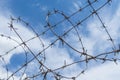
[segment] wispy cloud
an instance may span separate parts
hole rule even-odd
[[[63,50],[62,48],[58,48],[58,44],[56,47],[50,48],[47,50],[46,51],[47,54],[46,55],[47,60],[46,61],[46,65],[52,69],[59,67],[61,67],[61,65],[64,65],[64,61],[66,61],[66,63],[72,63],[73,61],[70,57],[68,52],[66,51],[68,50]],[[21,41],[15,33],[8,27],[9,25],[10,19],[8,15],[7,17],[1,13],[0,16],[0,22],[1,20],[0,29],[0,34],[3,34],[8,36],[14,39],[20,43],[22,43]],[[6,54],[5,53],[13,48],[18,45],[20,45],[10,39],[8,39],[5,37],[0,37],[0,50],[1,48],[0,55]],[[15,23],[13,25],[17,30],[17,31],[24,41],[25,41],[35,36],[33,32],[26,28],[23,24]],[[29,47],[33,51],[36,53],[38,53],[41,49],[42,51],[42,47],[41,44],[37,44],[40,43],[38,39],[33,39],[35,40],[32,40],[26,43]],[[14,54],[24,53],[24,50],[20,47],[19,47],[14,50],[10,52],[6,55],[4,57],[6,64],[10,64],[10,60]],[[38,63],[36,63],[36,67],[35,68],[35,64],[30,63],[29,65],[30,65],[27,70],[29,74],[26,75],[28,75],[33,72],[33,69],[35,72]],[[0,67],[0,74],[2,74],[2,72],[6,72],[4,74],[0,76],[2,78],[7,78],[7,72],[5,68],[4,66],[3,68],[4,62]],[[42,39],[43,43],[44,41],[45,47],[50,45],[50,40],[48,39]],[[15,80],[19,79],[19,75],[17,78],[17,76],[13,76]],[[10,13],[11,12],[5,14],[9,15],[9,13],[14,16],[15,15],[14,14]],[[13,73],[9,71],[8,72],[10,76]],[[1,61],[2,63],[2,60]]]
[[[90,32],[89,36],[81,35],[85,47],[88,51],[89,54],[96,55],[97,52],[101,51],[105,51],[112,45],[109,45],[109,41],[107,41],[108,37],[105,32],[102,28],[97,28],[101,26],[98,20],[96,19],[91,20],[93,21],[88,21],[88,24],[86,29]],[[119,71],[120,64],[116,65],[113,63],[104,63],[104,64],[94,67],[91,68],[86,71],[85,75],[81,75],[79,79],[78,77],[77,80],[83,79],[84,80],[114,80],[112,79],[118,80],[120,72]],[[68,64],[74,62],[74,59],[72,59],[70,54],[68,48],[63,48],[59,47],[59,43],[54,46],[46,50],[46,60],[45,65],[50,68],[53,69],[63,66],[66,64]],[[120,7],[119,7],[114,15],[111,19],[111,20],[106,19],[105,23],[108,23],[108,30],[112,33],[111,35],[115,40],[117,44],[119,43],[118,39],[120,38],[119,36],[120,32],[120,22],[119,24],[120,16]],[[8,17],[10,15],[14,15],[13,16],[15,15],[9,12],[4,12],[2,13],[0,13],[0,34],[4,34],[10,36],[16,40],[20,43],[22,43],[15,33],[8,27],[8,22],[9,24],[10,20]],[[24,41],[29,39],[35,36],[35,35],[32,31],[27,28],[22,24],[18,23],[13,24]],[[0,50],[1,48],[0,55],[1,55],[13,48],[18,44],[11,40],[7,39],[3,37],[0,37]],[[74,65],[62,70],[63,72],[61,73],[67,76],[74,76],[82,70],[82,68],[78,65],[74,64],[76,65]],[[36,39],[32,40],[29,42],[27,44],[32,51],[36,54],[40,51],[42,50],[42,45],[37,43],[40,43],[37,37]],[[72,34],[71,32],[70,36],[67,41],[75,48],[79,50],[79,46],[81,51],[81,47],[79,45],[78,47],[78,40],[73,32]],[[11,58],[14,54],[24,52],[22,48],[19,47],[8,54],[4,57],[6,64],[10,63],[10,60]],[[38,63],[36,62],[32,62],[28,65],[31,65],[27,68],[28,73],[32,73],[33,71],[37,72],[37,68],[39,68]],[[0,74],[3,74],[1,75],[0,76],[2,78],[6,78],[7,74],[6,68],[2,66],[5,64],[0,64]],[[41,39],[45,45],[45,47],[50,45],[51,42],[50,39],[46,38],[41,38]],[[78,2],[73,4],[75,8],[75,9],[79,9],[79,5],[82,3]],[[15,80],[18,80],[19,76],[14,76]],[[31,74],[27,74],[27,72],[24,76],[28,76]],[[105,12],[102,16],[106,17]],[[11,70],[10,72],[9,70],[9,75],[12,74]],[[8,16],[4,15],[4,13],[6,13]],[[38,3],[37,6],[39,6]],[[81,33],[80,31],[79,33]],[[4,75],[3,73],[4,71]],[[44,8],[43,9],[44,11]],[[2,60],[1,61],[2,63]]]
[[[74,1],[71,7],[70,8],[70,12],[75,12],[75,11],[80,9],[82,5],[81,1]]]
[[[105,64],[102,64],[98,66],[94,67],[89,70],[83,75],[78,79],[79,80],[79,79],[88,80],[115,80],[113,79],[118,80],[119,80],[119,76],[118,75],[120,74],[119,70],[120,68],[120,64],[117,65],[113,63],[109,63]]]
[[[73,3],[73,4],[77,11],[80,7],[80,5],[76,2],[77,3]]]

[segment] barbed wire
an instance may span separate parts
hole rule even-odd
[[[16,34],[20,41],[18,41],[10,36],[9,35],[1,34],[0,33],[0,37],[9,39],[10,40],[18,44],[14,47],[4,53],[3,52],[0,56],[0,58],[5,66],[4,66],[7,72],[7,75],[5,79],[1,79],[0,77],[0,80],[14,80],[16,75],[17,75],[19,72],[20,76],[19,80],[48,80],[49,76],[51,80],[65,80],[63,79],[70,80],[75,80],[81,76],[83,74],[84,74],[89,67],[88,68],[88,63],[93,60],[96,61],[98,61],[104,63],[108,61],[113,62],[116,64],[120,60],[117,56],[119,55],[120,49],[119,45],[115,45],[114,39],[112,38],[111,34],[104,23],[104,22],[101,17],[98,13],[102,8],[111,3],[112,0],[105,0],[103,4],[101,4],[96,10],[93,4],[99,3],[99,0],[97,0],[89,1],[91,0],[86,0],[86,5],[82,7],[81,7],[76,11],[70,15],[69,16],[67,15],[63,12],[59,10],[55,9],[52,11],[48,11],[46,18],[46,25],[44,26],[46,29],[46,30],[40,33],[37,33],[34,28],[35,27],[31,25],[20,17],[16,18],[15,18],[11,16],[10,19],[11,20],[8,27],[9,27],[12,32]],[[98,54],[95,51],[94,54],[96,54],[98,55],[89,55],[91,54],[87,52],[87,50],[86,46],[85,46],[78,28],[87,20],[94,15],[96,15],[102,26],[109,38],[109,40],[112,44],[111,46],[112,50],[110,51],[101,52]],[[79,54],[82,58],[75,61],[71,63],[67,64],[65,60],[64,63],[65,64],[60,66],[60,67],[53,69],[46,65],[45,63],[46,59],[47,61],[46,54],[50,54],[46,52],[49,49],[58,42],[61,42],[64,47],[67,47],[67,49],[74,51],[74,52]],[[17,69],[13,73],[9,74],[9,70],[5,60],[4,58],[13,51],[17,49],[16,48],[20,47],[24,50],[26,62]],[[25,26],[31,30],[34,34],[34,37],[27,39],[29,40],[24,41],[20,34],[19,34],[17,29],[15,27],[14,23],[18,23],[25,24]],[[69,67],[74,65],[75,64],[81,64],[84,63],[86,64],[85,67],[74,76],[66,76],[63,74],[61,72]],[[65,36],[70,34],[71,31],[75,32],[77,38],[80,46],[81,46],[81,50],[78,49],[74,47],[64,38]],[[81,20],[80,19],[77,23],[73,23],[73,21],[71,18],[77,14],[82,14],[83,10],[89,7],[93,10]],[[31,73],[34,75],[27,75],[24,79],[23,75],[27,74],[27,68],[28,68],[30,63],[31,63],[34,62],[39,66],[38,72],[36,73]],[[39,43],[36,44],[41,45],[41,49],[42,48],[39,52],[35,53],[27,43],[35,39],[37,38],[39,39]],[[54,35],[55,39],[49,45],[45,46],[45,44],[41,37],[48,33],[49,32],[50,32]],[[57,34],[55,30],[55,28],[60,27],[57,25],[59,25],[65,22],[65,21],[69,23],[71,27],[69,27],[61,34]],[[64,18],[58,22],[54,24],[51,23],[49,19],[52,18],[53,15],[58,15],[58,14],[62,16]],[[32,55],[32,58],[30,59],[29,60],[28,53]],[[112,58],[107,56],[112,55],[114,56]]]

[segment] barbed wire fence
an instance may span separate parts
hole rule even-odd
[[[16,71],[11,74],[8,74],[9,70],[8,66],[5,66],[7,73],[6,79],[0,79],[1,80],[15,80],[14,78],[17,73],[20,73],[20,77],[19,80],[58,80],[77,80],[81,75],[85,73],[85,72],[89,67],[87,64],[91,61],[93,60],[103,63],[107,61],[115,62],[117,65],[117,61],[119,61],[120,60],[117,56],[119,55],[120,49],[119,44],[116,45],[113,38],[112,38],[111,34],[104,23],[104,22],[98,12],[99,11],[105,6],[111,4],[112,0],[105,0],[103,4],[96,9],[93,5],[100,2],[97,0],[89,1],[91,0],[86,0],[86,5],[83,5],[85,6],[78,8],[80,9],[76,11],[70,15],[69,16],[67,15],[63,12],[59,10],[55,9],[52,11],[48,11],[48,13],[46,17],[46,24],[44,27],[46,28],[45,31],[41,32],[42,33],[37,33],[33,27],[27,22],[20,17],[16,18],[11,17],[11,20],[9,24],[9,27],[12,32],[16,34],[21,41],[23,43],[21,43],[10,36],[9,35],[1,34],[0,35],[1,36],[13,41],[18,44],[18,45],[1,55],[0,54],[0,58],[4,63],[6,65],[6,63],[4,57],[5,56],[7,56],[12,51],[16,50],[16,48],[21,47],[24,51],[26,60],[23,66],[22,64],[19,69],[15,70]],[[111,45],[112,50],[110,51],[101,52],[97,55],[90,55],[90,53],[88,53],[86,47],[84,46],[84,42],[81,37],[81,35],[78,28],[81,27],[78,25],[81,25],[92,16],[93,16],[97,17],[100,22],[102,26],[102,28],[106,33],[109,39],[108,40]],[[45,61],[47,60],[46,55],[46,54],[50,54],[45,52],[45,51],[50,48],[58,42],[58,41],[62,43],[63,47],[65,46],[69,47],[67,48],[74,51],[74,52],[79,54],[82,59],[83,60],[78,59],[75,62],[67,64],[65,61],[63,66],[62,64],[61,67],[54,69],[49,68],[46,64],[45,66]],[[18,32],[14,25],[15,22],[24,24],[25,25],[30,29],[36,35],[28,40],[24,41],[20,34]],[[65,70],[66,68],[75,64],[82,64],[80,63],[85,63],[84,69],[83,69],[75,76],[66,76],[63,74],[61,74],[63,68]],[[78,39],[81,47],[81,50],[79,50],[75,48],[68,42],[67,42],[65,38],[67,38],[70,32],[71,32],[73,31],[77,34],[75,35]],[[32,74],[32,76],[27,76],[24,78],[23,79],[23,75],[26,74],[26,70],[28,65],[35,60],[38,63],[35,63],[39,65],[38,73],[34,73],[34,70]],[[35,39],[38,38],[40,43],[41,46],[42,44],[42,50],[41,50],[36,54],[27,44],[28,42],[33,40]],[[73,20],[70,19],[77,14],[78,14],[82,13],[84,9],[89,8],[87,7],[91,8],[91,12],[81,20],[80,20],[76,23],[75,24]],[[55,40],[51,42],[48,46],[45,46],[44,42],[43,42],[41,37],[48,33],[49,32],[50,32],[55,36]],[[55,31],[55,27],[56,28],[61,26],[58,26],[65,22],[67,22],[72,26],[64,30],[64,32],[60,34]],[[56,23],[51,23],[50,19],[54,19],[51,17],[54,15],[60,15],[64,18]],[[29,61],[28,57],[28,53],[32,55],[33,57]],[[113,57],[108,57],[109,55],[113,55]]]

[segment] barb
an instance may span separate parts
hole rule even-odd
[[[0,37],[3,38],[3,37],[7,38],[12,41],[18,44],[18,45],[8,51],[7,51],[1,55],[0,54],[0,59],[2,59],[3,63],[5,66],[7,73],[6,80],[10,80],[12,79],[14,80],[16,75],[19,74],[20,74],[20,76],[19,80],[39,80],[37,79],[44,80],[48,80],[49,78],[52,80],[64,80],[62,79],[71,80],[77,80],[81,75],[85,74],[86,70],[90,67],[89,66],[90,61],[92,61],[104,63],[108,61],[113,62],[116,64],[120,59],[116,56],[119,56],[120,50],[119,45],[118,48],[115,44],[114,40],[111,35],[111,34],[104,23],[101,17],[98,13],[102,8],[108,4],[113,0],[110,0],[104,1],[103,5],[102,3],[97,9],[92,5],[99,3],[99,1],[97,0],[92,0],[94,1],[87,0],[86,5],[80,8],[76,11],[70,15],[67,15],[63,12],[55,9],[52,11],[48,11],[46,18],[46,24],[44,27],[47,29],[45,30],[39,34],[37,33],[32,25],[24,20],[20,17],[16,18],[10,17],[11,20],[8,27],[9,27],[12,32],[15,33],[18,38],[21,42],[21,43],[10,36],[6,36],[5,34],[0,34]],[[78,28],[81,27],[80,25],[87,21],[92,15],[96,15],[101,24],[109,38],[109,39],[112,44],[113,49],[110,51],[104,51],[97,53],[95,52],[93,53],[98,55],[89,55],[92,53],[89,53],[85,45],[84,46],[85,42],[81,37],[82,37]],[[50,68],[46,63],[47,58],[46,57],[47,54],[49,54],[49,52],[45,52],[49,49],[54,45],[57,44],[58,41],[62,43],[64,48],[66,48],[69,50],[73,51],[74,53],[78,53],[78,54],[83,57],[75,58],[77,59],[72,61],[74,62],[68,63],[67,64],[67,60],[64,60],[64,65],[54,68]],[[11,74],[8,74],[9,72],[7,64],[5,61],[5,56],[9,55],[11,51],[17,50],[15,49],[19,47],[21,47],[24,51],[26,60],[24,64],[22,65]],[[34,33],[34,37],[30,38],[29,39],[24,41],[24,40],[18,32],[19,29],[15,28],[14,22],[15,23],[22,23]],[[81,64],[85,67],[75,75],[69,76],[67,76],[61,72],[63,72],[68,68],[73,66],[77,64],[77,65],[81,65]],[[72,46],[70,42],[67,42],[67,40],[65,37],[65,36],[71,34],[69,33],[73,32],[77,35],[74,36],[77,37],[78,44],[76,44],[81,46],[81,49],[78,49],[73,46]],[[42,49],[38,52],[34,52],[31,48],[27,43],[35,39],[38,38],[39,40],[38,46],[39,45],[41,45]],[[81,21],[79,18],[77,23],[75,23],[72,19],[72,18],[79,14],[79,15],[82,14],[83,11],[88,8],[89,6],[92,10],[92,12],[87,15],[84,15],[84,17]],[[53,33],[54,39],[51,43],[46,46],[45,45],[45,44],[41,37],[50,32],[51,32]],[[38,72],[33,72],[32,75],[27,75],[25,78],[24,75],[28,73],[27,72],[28,67],[30,67],[29,64],[31,63],[34,62],[40,68],[38,69],[36,68]],[[61,26],[58,25],[61,25],[66,22],[66,23],[70,24],[70,27],[69,27],[61,34],[57,34],[56,29]],[[50,19],[52,19],[54,15],[60,15],[64,18],[63,19],[53,24],[50,21]],[[28,56],[28,52],[32,57],[33,58],[29,58]],[[111,57],[108,56],[110,56],[117,53],[118,54]],[[69,36],[66,37],[69,39]],[[68,26],[67,24],[66,28]],[[33,44],[32,42],[31,44]]]

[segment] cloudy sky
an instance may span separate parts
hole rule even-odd
[[[53,32],[49,31],[39,37],[33,38],[37,35],[33,32],[35,31],[38,34],[40,34],[48,29],[48,27],[44,27],[47,23],[47,21],[49,21],[51,26],[58,22],[64,19],[64,17],[60,14],[54,14],[48,17],[48,15],[47,17],[48,12],[53,13],[55,11],[53,10],[58,10],[66,15],[69,16],[75,12],[82,8],[88,4],[87,0],[68,0],[70,1],[64,0],[0,0],[0,56],[0,70],[0,80],[5,80],[8,78],[11,80],[21,80],[19,79],[24,80],[24,78],[34,76],[32,75],[38,74],[40,65],[37,61],[38,60],[34,60],[29,63],[27,67],[24,67],[10,78],[8,77],[23,66],[22,65],[26,63],[26,58],[28,62],[29,61],[35,56],[31,54],[33,53],[36,55],[40,52],[45,48],[48,48],[38,56],[38,59],[42,61],[47,67],[54,70],[65,65],[73,63],[77,61],[84,60],[85,58],[84,56],[80,57],[80,53],[78,52],[83,52],[82,47],[78,35],[79,34],[81,38],[84,47],[87,52],[87,54],[94,56],[98,55],[105,52],[109,52],[115,49],[112,48],[114,47],[117,49],[119,48],[120,32],[120,2],[119,0],[115,0],[108,4],[98,11],[98,13],[103,22],[106,26],[108,32],[114,41],[114,45],[113,44],[109,39],[109,35],[107,34],[100,21],[96,15],[93,15],[86,20],[80,25],[78,25],[78,27],[71,30],[66,36],[62,37],[62,38],[66,42],[62,42],[62,40],[58,40],[57,41],[59,35],[60,36],[71,29],[73,25],[74,25],[85,18],[90,15],[93,10],[90,6],[86,8],[81,12],[76,13],[75,15],[70,18],[70,21],[72,21],[72,25],[68,20],[64,21],[58,25],[57,26],[57,27],[53,29],[52,28]],[[81,76],[76,77],[76,80],[119,80],[120,76],[120,64],[118,60],[117,62],[117,66],[114,62],[108,61],[107,61],[103,64],[102,61],[98,60],[97,62],[93,60],[91,60],[87,66],[89,66],[88,67],[84,74],[79,75]],[[86,64],[84,63],[79,63],[72,65],[61,70],[57,71],[62,75],[70,77],[74,77],[77,75],[86,68]],[[17,18],[19,17],[26,21],[24,22],[30,23],[30,26],[25,26],[27,25],[23,22],[17,21],[13,22],[13,24],[15,31],[8,27],[10,25],[11,17]],[[100,0],[92,4],[96,11],[99,7],[101,7],[105,2],[106,4],[107,0]],[[112,54],[107,56],[107,58],[119,58],[119,53],[116,57]],[[18,46],[24,41],[30,40],[28,39],[32,39],[25,44],[29,47],[27,47],[24,45]],[[48,80],[54,80],[53,75],[49,73]],[[37,80],[42,80],[43,78],[42,76],[38,76],[34,79]],[[53,45],[49,47],[50,44],[55,41],[54,45]],[[20,36],[16,35],[15,30]],[[70,80],[64,78],[61,80]],[[45,62],[44,60],[44,55],[46,58]],[[58,36],[55,36],[54,31]],[[77,29],[78,34],[77,35],[76,30]],[[21,41],[20,37],[21,37],[23,41]],[[95,0],[90,0],[91,2]],[[102,56],[100,57],[104,57],[106,56]],[[44,43],[44,48],[43,46]],[[26,57],[27,54],[27,59]],[[23,75],[21,74],[24,73]]]

